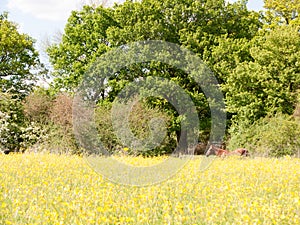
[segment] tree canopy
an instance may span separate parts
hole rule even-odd
[[[300,1],[298,0],[264,0],[265,5],[264,5],[266,9],[269,9],[266,13],[269,18],[269,19],[273,19],[273,22],[284,24],[294,24],[298,23],[299,26],[300,22],[299,18],[300,8]]]
[[[20,33],[16,24],[8,20],[8,13],[4,13],[0,15],[0,82],[2,91],[6,91],[9,90],[13,92],[18,93],[28,94],[37,79],[38,68],[40,65],[38,54],[34,47],[34,40],[29,36],[25,34]]]
[[[184,46],[193,51],[203,59],[204,51],[207,55],[213,45],[218,45],[218,37],[225,35],[232,38],[242,38],[251,39],[256,33],[260,26],[259,18],[259,14],[255,12],[247,10],[245,1],[231,4],[224,0],[190,1],[192,0],[170,0],[166,1],[152,0],[144,0],[139,2],[133,1],[127,1],[123,4],[110,8],[85,6],[81,11],[73,11],[65,28],[65,33],[60,44],[51,46],[48,50],[51,61],[55,69],[55,83],[58,87],[62,87],[71,89],[77,86],[85,71],[94,61],[98,57],[113,47],[136,41],[145,40],[164,40]]]

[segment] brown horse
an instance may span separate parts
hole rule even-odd
[[[210,145],[210,146],[206,152],[206,154],[205,154],[207,157],[211,155],[215,155],[221,157],[223,157],[231,155],[248,156],[249,156],[249,153],[247,149],[241,148],[237,149],[233,151],[230,151],[219,148],[213,145]]]
[[[242,156],[249,156],[249,151],[247,149],[243,148],[239,148],[235,150],[229,153],[232,154],[236,154]]]
[[[205,154],[207,157],[211,155],[215,155],[221,157],[223,157],[229,155],[229,151],[227,150],[222,149],[217,147],[213,145],[210,145],[210,146],[206,152],[206,154]]]

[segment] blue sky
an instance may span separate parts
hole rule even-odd
[[[0,0],[0,12],[7,11],[9,12],[9,19],[17,23],[21,32],[29,34],[32,37],[37,40],[37,49],[41,49],[41,44],[48,38],[54,36],[58,31],[62,32],[69,16],[72,10],[80,9],[83,4],[91,2],[103,2],[100,0]],[[263,0],[249,0],[248,8],[255,10],[259,10],[263,8]],[[122,0],[117,1],[109,0],[104,0],[105,5],[110,5],[114,2],[122,2]],[[235,0],[228,0],[232,2]]]

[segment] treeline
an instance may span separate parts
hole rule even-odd
[[[68,20],[60,43],[51,45],[47,50],[53,69],[50,74],[53,81],[48,89],[36,88],[33,81],[48,73],[40,63],[37,54],[33,48],[33,41],[30,37],[17,33],[15,24],[8,21],[6,13],[1,15],[1,44],[0,73],[2,89],[1,100],[1,148],[15,150],[26,149],[35,144],[40,149],[59,152],[82,153],[74,137],[72,129],[72,99],[86,72],[98,58],[117,47],[124,46],[136,41],[160,40],[177,44],[195,53],[214,72],[224,96],[227,115],[227,126],[225,140],[229,149],[240,147],[247,147],[251,153],[271,156],[294,155],[300,152],[300,125],[299,120],[300,106],[300,21],[298,17],[300,5],[288,0],[265,0],[265,10],[257,13],[246,8],[246,1],[229,2],[224,0],[169,0],[165,1],[151,0],[143,1],[128,1],[110,8],[91,6],[85,6],[79,11],[73,11]],[[201,88],[183,71],[160,62],[144,62],[130,65],[114,74],[105,82],[103,92],[99,97],[95,111],[95,119],[101,142],[111,152],[121,152],[126,148],[126,154],[158,155],[172,152],[180,139],[181,123],[184,118],[163,98],[146,98],[134,107],[129,119],[131,132],[139,138],[144,140],[151,132],[149,126],[152,118],[159,117],[164,118],[166,129],[166,136],[161,145],[149,151],[137,150],[124,145],[114,132],[110,115],[112,104],[122,89],[132,82],[142,77],[162,77],[174,82],[186,91],[195,104],[199,119],[199,137],[197,141],[206,143],[209,139],[211,127],[211,114],[208,102]],[[5,38],[9,29],[15,31],[16,43],[12,43],[11,38]],[[15,55],[16,46],[24,50],[24,55]]]

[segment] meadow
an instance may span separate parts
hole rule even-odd
[[[202,157],[195,157],[176,175],[162,183],[145,187],[135,187],[115,184],[107,181],[100,175],[90,168],[83,158],[76,156],[45,154],[13,154],[11,155],[0,155],[0,224],[146,224],[300,224],[300,159],[294,158],[255,158],[243,159],[237,158],[215,159],[208,169],[199,172],[199,167]],[[147,158],[136,157],[126,159],[127,163],[131,163],[135,165],[157,163],[163,158]]]

